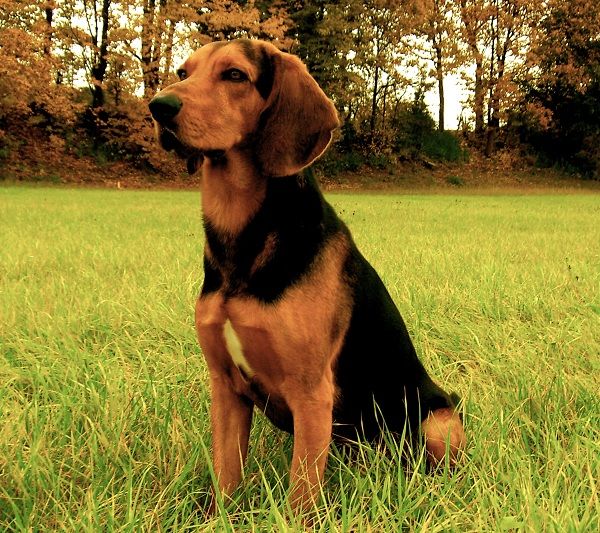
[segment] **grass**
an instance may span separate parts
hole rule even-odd
[[[292,440],[256,416],[244,482],[230,505],[214,518],[204,516],[210,490],[207,372],[193,333],[193,304],[202,279],[202,235],[198,193],[3,187],[0,192],[0,531],[68,530],[73,531],[295,531],[304,526],[290,516],[284,499]],[[425,474],[422,455],[416,454],[409,468],[403,468],[395,454],[383,454],[365,444],[354,462],[331,452],[322,504],[311,526],[317,531],[599,531],[600,458],[600,203],[598,195],[477,196],[473,195],[334,195],[330,199],[350,226],[361,249],[379,271],[404,316],[423,361],[437,381],[464,397],[469,459],[453,473]]]

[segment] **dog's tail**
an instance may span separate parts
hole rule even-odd
[[[426,419],[422,422],[421,427],[424,436],[428,460],[431,466],[435,467],[442,464],[447,456],[448,457],[449,465],[453,466],[459,458],[466,445],[466,438],[462,421],[462,415],[459,408],[462,401],[459,395],[453,392],[448,396],[451,402],[451,406],[436,409],[430,412]]]

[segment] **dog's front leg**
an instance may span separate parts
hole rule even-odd
[[[229,496],[241,481],[242,469],[247,453],[249,436],[252,418],[253,404],[250,400],[236,393],[232,388],[229,379],[222,375],[211,375],[211,413],[213,465],[219,488],[224,496]]]
[[[292,460],[290,472],[290,492],[291,504],[294,509],[301,511],[316,505],[319,493],[319,487],[324,474],[332,432],[333,385],[330,379],[324,379],[319,386],[309,391],[298,389],[290,406],[292,410],[294,422],[294,443]]]

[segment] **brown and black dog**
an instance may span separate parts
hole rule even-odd
[[[399,312],[375,270],[358,251],[348,229],[322,195],[308,166],[326,150],[339,123],[335,108],[297,57],[281,52],[269,43],[249,39],[208,44],[191,55],[178,72],[182,80],[164,89],[149,103],[161,145],[186,159],[190,174],[202,166],[202,202],[206,240],[204,255],[205,280],[196,307],[196,331],[210,372],[213,463],[220,490],[229,495],[239,483],[247,451],[253,409],[256,405],[277,427],[295,434],[290,478],[292,506],[302,507],[315,501],[332,437],[343,439],[377,439],[384,429],[401,433],[405,427],[422,430],[429,460],[435,465],[447,456],[452,463],[466,443],[462,424],[451,397],[432,381],[417,356]]]

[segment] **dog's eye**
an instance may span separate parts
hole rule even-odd
[[[222,76],[223,80],[237,82],[241,82],[245,81],[249,78],[245,73],[240,70],[235,68],[231,68],[223,72]]]
[[[176,72],[176,73],[180,80],[182,80],[186,79],[187,75],[187,71],[184,69],[178,69]]]

